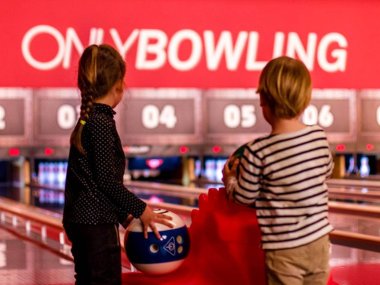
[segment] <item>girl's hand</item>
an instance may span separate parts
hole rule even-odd
[[[172,217],[169,216],[164,214],[160,214],[156,213],[147,205],[143,213],[140,217],[140,219],[143,225],[144,238],[148,238],[148,228],[151,228],[155,235],[158,239],[161,239],[161,236],[156,226],[156,223],[162,224],[172,228],[174,227],[173,223],[171,223]]]

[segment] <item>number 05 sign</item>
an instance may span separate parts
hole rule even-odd
[[[207,120],[206,140],[210,143],[227,143],[234,144],[251,140],[255,137],[270,132],[269,125],[263,117],[260,105],[259,96],[256,94],[254,89],[210,89],[205,92],[205,98],[206,102],[204,103],[206,122]]]

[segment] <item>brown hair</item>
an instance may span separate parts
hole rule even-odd
[[[118,52],[110,45],[103,44],[101,45],[91,45],[86,48],[82,54],[79,61],[77,84],[81,94],[81,99],[80,116],[76,125],[71,135],[70,140],[71,145],[75,146],[77,150],[83,154],[85,153],[82,143],[82,134],[83,128],[93,108],[93,101],[106,95],[116,82],[124,78],[126,69],[124,60]]]
[[[305,65],[301,61],[286,56],[282,56],[269,61],[260,75],[259,84],[257,91],[263,98],[268,105],[271,111],[276,117],[288,119],[299,116],[310,103],[311,97],[312,84],[310,74]]]

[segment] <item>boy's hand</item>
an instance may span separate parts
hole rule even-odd
[[[239,164],[239,160],[238,158],[231,156],[227,162],[226,162],[222,171],[223,175],[222,180],[224,184],[226,190],[226,194],[228,199],[232,201],[233,197],[234,188],[237,182],[236,180],[237,170]]]
[[[222,181],[226,187],[226,183],[228,182],[228,178],[230,177],[234,177],[236,178],[238,163],[239,165],[239,159],[233,156],[231,156],[227,161],[224,166],[222,171],[223,177],[222,176]]]

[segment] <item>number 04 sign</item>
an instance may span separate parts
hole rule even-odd
[[[159,107],[158,104],[149,104],[142,107],[141,117],[141,121],[144,128],[149,129],[157,129],[161,125],[167,128],[167,129],[171,129],[175,128],[177,122],[177,118],[176,109],[174,105],[170,104],[165,104]]]
[[[198,89],[175,89],[164,88],[160,89],[129,89],[125,95],[124,104],[120,104],[122,118],[120,118],[123,140],[129,144],[136,144],[140,143],[147,144],[167,144],[171,142],[176,143],[196,144],[201,142],[200,120],[202,115],[201,110],[201,91]]]

